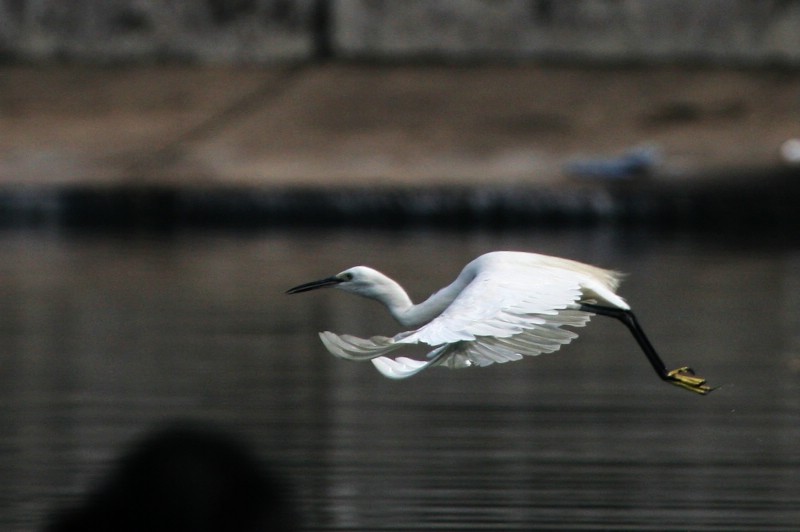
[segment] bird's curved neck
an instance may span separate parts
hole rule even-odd
[[[438,316],[450,305],[460,292],[463,287],[461,281],[457,281],[433,294],[424,301],[418,304],[414,305],[403,290],[407,303],[397,305],[392,305],[385,303],[391,314],[401,325],[410,327],[423,325],[429,322]]]

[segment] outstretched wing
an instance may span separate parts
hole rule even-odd
[[[590,314],[569,309],[584,297],[584,286],[588,278],[573,271],[542,264],[495,262],[482,267],[448,307],[442,313],[427,324],[398,340],[404,343],[424,343],[435,346],[446,343],[484,341],[488,338],[504,339],[525,333],[528,348],[544,353],[554,340],[562,345],[574,337],[574,333],[560,329],[562,325],[583,326],[589,321]]]
[[[588,322],[593,314],[578,310],[576,304],[596,294],[592,277],[551,264],[527,261],[511,262],[505,260],[476,266],[474,276],[442,314],[417,330],[401,333],[392,338],[374,337],[368,340],[328,332],[320,334],[326,347],[336,356],[353,360],[371,360],[379,371],[390,378],[406,378],[432,366],[459,368],[519,360],[523,357],[553,352],[577,337],[577,333],[562,327],[582,327]],[[401,357],[394,360],[383,356],[404,346],[421,343],[437,347],[422,361]]]

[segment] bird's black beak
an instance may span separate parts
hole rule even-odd
[[[316,289],[327,287],[334,286],[342,282],[342,279],[335,276],[302,284],[287,290],[286,294],[293,294],[305,292]]]

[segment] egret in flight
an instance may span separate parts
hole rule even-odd
[[[287,293],[295,294],[325,287],[332,287],[380,302],[400,324],[411,329],[391,337],[377,336],[367,339],[327,332],[319,333],[323,344],[334,356],[355,361],[370,360],[381,373],[392,379],[408,378],[429,367],[440,366],[459,368],[520,360],[525,356],[554,352],[579,335],[563,327],[582,327],[595,315],[608,316],[621,321],[631,332],[659,377],[664,381],[700,394],[708,394],[712,389],[687,366],[669,371],[646,336],[628,304],[616,292],[621,277],[619,273],[566,259],[524,252],[501,251],[484,254],[467,264],[455,280],[415,306],[401,285],[385,275],[367,266],[357,266],[330,277],[291,288]],[[405,357],[390,358],[385,355],[413,344],[426,344],[432,348],[423,361]]]

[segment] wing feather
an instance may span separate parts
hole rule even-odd
[[[329,331],[326,331],[319,334],[322,342],[330,353],[340,358],[357,361],[369,360],[395,350],[404,346],[395,341],[395,339],[381,336],[375,336],[369,339],[360,338],[350,335],[338,335]]]
[[[558,327],[565,325],[581,326],[588,321],[586,313],[568,309],[582,298],[580,279],[575,276],[564,276],[559,270],[548,267],[540,267],[537,271],[512,265],[508,266],[498,266],[478,272],[475,277],[461,292],[442,314],[399,341],[406,343],[426,343],[433,346],[462,341],[474,341],[478,338],[489,337],[503,338],[517,335],[531,329]]]

